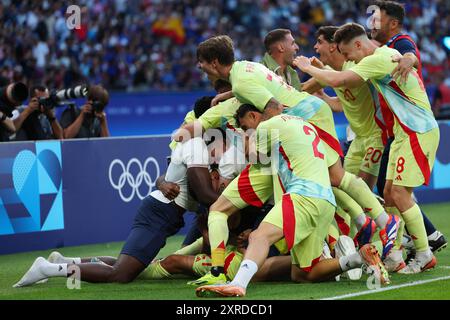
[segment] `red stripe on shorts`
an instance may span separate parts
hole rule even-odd
[[[240,195],[241,198],[249,205],[257,207],[262,207],[263,203],[255,192],[251,183],[249,175],[249,170],[251,165],[248,165],[242,172],[239,177],[238,180],[238,191]]]
[[[409,138],[410,145],[413,152],[414,157],[424,177],[424,185],[428,185],[430,180],[431,172],[427,157],[423,151],[418,140],[417,133],[412,130],[402,123],[399,118],[395,115],[396,118],[403,130],[408,134]],[[401,95],[409,100],[407,96],[403,92],[394,81],[390,81],[390,86],[397,92]]]
[[[335,213],[334,217],[335,217],[336,222],[342,234],[348,236],[350,231],[350,228],[342,217]]]
[[[316,130],[320,138],[326,143],[342,157],[344,157],[342,149],[340,144],[339,141],[330,134],[323,130],[317,126],[311,123],[310,123]]]
[[[282,198],[282,203],[283,225],[283,230],[284,236],[288,246],[289,251],[293,247],[295,235],[295,225],[296,227],[295,211],[293,203],[290,194],[284,194]]]
[[[320,259],[320,256],[318,257],[313,260],[312,259],[311,266],[303,268],[300,268],[305,272],[311,272],[312,268],[318,263],[319,263]]]

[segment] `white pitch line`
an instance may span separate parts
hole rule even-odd
[[[322,300],[336,300],[354,297],[370,294],[376,293],[393,290],[401,288],[419,285],[432,282],[450,279],[450,276],[445,276],[443,277],[435,278],[433,279],[416,281],[399,285],[382,288],[373,290],[370,290],[354,293],[343,295],[332,297],[321,299]]]

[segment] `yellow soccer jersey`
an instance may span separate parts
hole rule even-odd
[[[236,122],[234,116],[239,107],[243,104],[236,98],[232,98],[221,102],[215,106],[207,110],[204,114],[200,116],[198,120],[200,121],[202,126],[205,131],[212,128],[232,129],[236,129]]]
[[[273,72],[263,65],[258,63],[246,61],[235,61],[232,67],[229,80],[232,85],[232,92],[237,99],[243,103],[252,104],[262,112],[266,105],[272,97],[282,104],[288,107],[293,107],[299,104],[304,99],[310,96],[307,92],[300,92],[285,82],[283,78]]]
[[[376,107],[367,83],[362,85],[362,86],[354,88],[344,88],[346,87],[333,88],[337,96],[340,100],[343,107],[344,113],[349,122],[351,128],[357,136],[364,137],[377,135],[381,136],[382,132],[380,128],[375,121]],[[348,70],[356,64],[351,61],[348,61],[343,64],[342,71]]]
[[[272,171],[278,175],[278,178],[274,177],[274,183],[279,183],[284,193],[294,193],[309,197],[324,199],[335,205],[335,200],[332,192],[325,153],[325,148],[314,127],[299,117],[283,114],[260,123],[256,131],[257,137],[257,152],[266,156],[271,155]]]
[[[429,100],[423,83],[415,70],[411,71],[408,77],[407,82],[403,84],[398,82],[390,75],[397,65],[397,63],[392,62],[392,56],[396,54],[401,54],[397,50],[383,46],[375,50],[373,54],[364,58],[357,64],[347,70],[353,71],[366,81],[370,80],[378,92],[382,95],[388,106],[395,116],[394,134],[397,135],[405,131],[424,133],[438,127],[437,123],[432,112]]]

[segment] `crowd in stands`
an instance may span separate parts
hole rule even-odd
[[[365,0],[206,0],[81,0],[77,2],[81,10],[81,24],[79,29],[70,30],[67,25],[67,7],[73,3],[66,1],[0,0],[0,75],[16,81],[31,83],[40,82],[51,88],[61,88],[84,82],[101,83],[109,90],[131,91],[152,90],[192,90],[209,88],[209,83],[196,66],[196,47],[199,42],[213,35],[228,34],[235,40],[237,58],[259,61],[264,54],[263,39],[266,33],[273,28],[288,28],[292,30],[303,55],[313,56],[314,34],[320,25],[340,25],[346,22],[355,21],[367,26],[368,8],[373,1]],[[424,66],[424,78],[428,87],[437,88],[450,81],[450,55],[443,43],[443,37],[450,35],[450,2],[446,0],[408,0],[399,2],[405,3],[406,15],[404,29],[418,43]]]

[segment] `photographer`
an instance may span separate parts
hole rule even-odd
[[[31,88],[30,93],[30,100],[28,106],[20,106],[14,113],[13,119],[16,131],[16,135],[14,140],[18,141],[33,140],[63,139],[63,131],[55,115],[55,108],[45,108],[39,101],[40,98],[49,98],[49,92],[47,88],[40,85],[36,85]]]
[[[5,142],[10,141],[9,137],[10,135],[15,133],[16,132],[14,124],[12,120],[5,114],[0,111],[0,142]]]
[[[109,101],[109,93],[101,86],[97,85],[89,87],[89,93],[87,98],[87,102],[81,109],[81,110],[74,105],[69,106],[63,113],[61,117],[61,124],[64,129],[64,138],[80,138],[103,137],[109,137],[110,135],[107,122],[106,114],[104,110]]]
[[[26,85],[22,83],[9,83],[9,80],[7,78],[0,76],[0,142],[5,142],[10,141],[10,136],[16,132],[16,129],[12,120],[13,112],[28,96],[28,90]]]

